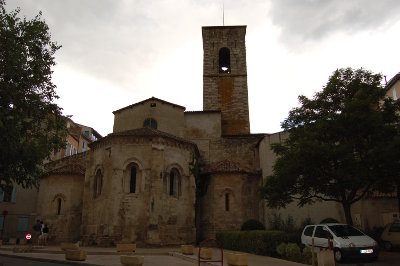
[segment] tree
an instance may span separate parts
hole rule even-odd
[[[269,207],[283,207],[297,199],[297,205],[311,204],[317,201],[330,201],[340,203],[343,207],[347,223],[352,224],[350,208],[352,204],[376,191],[383,192],[389,192],[394,191],[400,172],[400,139],[399,122],[400,102],[384,96],[386,91],[381,84],[381,76],[362,69],[355,70],[348,68],[336,70],[330,77],[326,85],[321,92],[316,93],[312,99],[303,96],[299,96],[300,107],[294,108],[289,112],[289,116],[281,124],[282,128],[289,133],[288,138],[280,143],[273,144],[271,147],[278,157],[273,168],[273,174],[267,178],[265,183],[261,189],[261,194],[267,200]]]
[[[55,91],[56,86],[51,82],[51,67],[55,65],[54,54],[60,47],[56,43],[52,42],[48,26],[41,18],[41,12],[32,20],[18,18],[19,8],[7,14],[4,0],[0,0],[0,186],[4,188],[10,186],[14,183],[27,187],[37,186],[40,177],[43,173],[42,164],[45,159],[49,157],[52,152],[58,150],[65,145],[66,122],[61,113],[61,108],[52,102],[58,98]]]

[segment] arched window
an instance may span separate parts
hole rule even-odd
[[[137,170],[135,166],[132,166],[130,170],[130,193],[135,193],[136,191],[136,176]]]
[[[224,47],[219,50],[219,73],[231,73],[230,58],[230,51],[228,48]]]
[[[230,207],[229,197],[229,193],[226,193],[225,196],[225,211],[229,211]]]
[[[177,169],[176,168],[172,168],[169,175],[169,194],[170,196],[179,197],[181,194],[181,177]]]
[[[144,121],[143,126],[146,127],[151,127],[149,128],[157,129],[157,121],[153,118],[148,118]]]
[[[174,195],[174,183],[175,175],[173,171],[172,170],[170,174],[169,187],[169,195]]]
[[[94,189],[94,198],[98,197],[101,193],[102,189],[103,177],[102,173],[100,169],[98,169],[95,176]]]
[[[59,198],[57,200],[57,215],[60,215],[61,211],[62,200],[63,199]]]

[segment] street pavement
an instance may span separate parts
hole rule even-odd
[[[82,262],[76,261],[69,261],[65,260],[65,255],[61,250],[59,246],[51,246],[39,247],[35,246],[33,250],[28,253],[14,253],[12,249],[16,246],[2,246],[0,249],[0,266],[2,262],[11,257],[53,263],[58,263],[74,265],[101,266],[121,266],[120,259],[120,253],[117,253],[115,248],[89,247],[81,247],[81,249],[86,250],[88,254],[86,260]],[[183,255],[180,251],[180,247],[167,247],[165,248],[137,248],[135,253],[131,254],[134,255],[144,256],[144,266],[160,266],[189,266],[198,265],[198,260],[196,255]],[[258,265],[267,266],[304,266],[304,264],[297,263],[264,256],[260,256],[252,254],[248,254],[249,265],[254,266]],[[220,250],[214,249],[212,260],[220,260]],[[221,262],[208,262],[206,263],[202,263],[202,265],[221,265]],[[226,260],[225,253],[230,251],[224,250],[224,265],[227,265]]]

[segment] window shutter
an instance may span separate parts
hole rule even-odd
[[[0,188],[0,202],[3,202],[4,194],[4,190],[3,192],[2,188]]]
[[[11,198],[11,202],[14,203],[16,203],[17,193],[17,187],[13,187]]]

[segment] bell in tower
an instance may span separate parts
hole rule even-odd
[[[202,27],[204,59],[203,60],[203,111],[211,110],[213,111],[217,110],[221,112],[222,130],[222,135],[241,135],[250,133],[247,78],[245,38],[246,30],[246,26],[212,26],[212,27]]]

